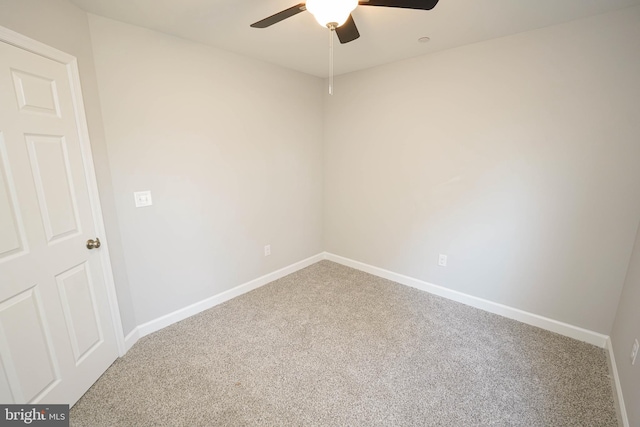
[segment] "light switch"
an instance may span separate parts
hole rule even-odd
[[[152,201],[151,192],[149,191],[142,191],[140,192],[134,192],[134,196],[135,204],[136,207],[141,207],[150,206],[152,205]]]

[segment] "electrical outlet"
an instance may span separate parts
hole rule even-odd
[[[631,358],[631,364],[634,365],[636,360],[636,358],[640,349],[640,344],[638,340],[639,339],[635,339],[632,350],[630,358]]]
[[[446,267],[447,265],[447,255],[443,254],[439,254],[438,264],[439,266]]]
[[[271,246],[269,245],[265,245],[264,248],[264,256],[270,256],[271,254]]]

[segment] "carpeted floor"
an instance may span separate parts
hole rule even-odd
[[[141,339],[125,356],[117,361],[71,410],[71,426],[528,426],[617,426],[605,353],[603,349],[479,310],[324,260],[307,268]]]

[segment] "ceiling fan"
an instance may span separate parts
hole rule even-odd
[[[335,30],[337,37],[342,44],[350,42],[360,37],[360,35],[351,13],[358,5],[365,6],[372,6],[389,7],[422,10],[432,10],[440,0],[321,0],[307,0],[306,3],[300,3],[252,24],[250,26],[254,28],[266,28],[281,21],[306,10],[312,13],[320,25],[327,27],[331,30]]]
[[[360,35],[351,13],[358,5],[388,7],[423,10],[432,10],[440,0],[306,0],[306,2],[298,4],[254,23],[249,26],[256,28],[266,28],[306,10],[312,13],[319,24],[330,29],[329,50],[329,94],[333,94],[333,37],[331,33],[335,32],[339,40],[343,44],[358,39]]]

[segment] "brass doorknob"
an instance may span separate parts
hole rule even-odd
[[[98,237],[94,240],[91,239],[87,240],[86,247],[91,250],[91,249],[98,248],[101,246],[101,243]]]

